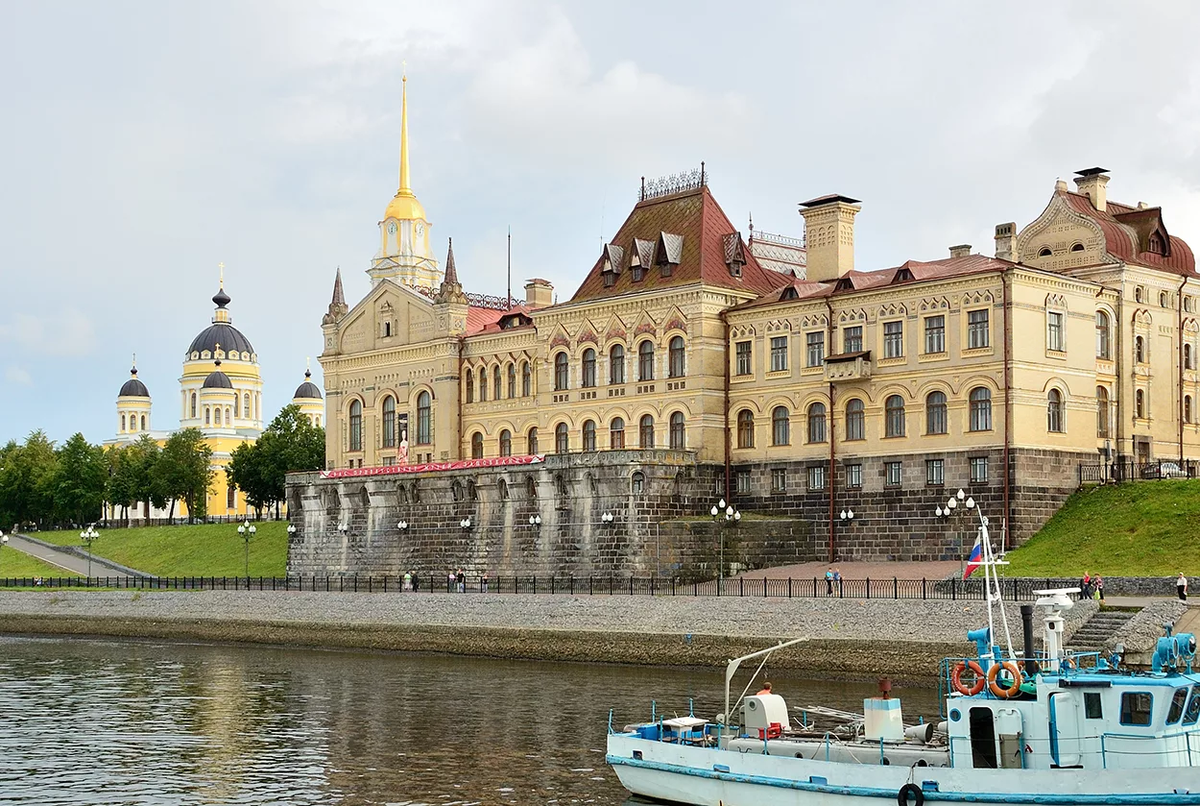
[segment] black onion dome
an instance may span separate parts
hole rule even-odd
[[[136,368],[131,371],[132,377],[124,383],[119,392],[119,397],[150,397],[147,387],[137,377],[137,373]]]
[[[322,397],[320,390],[315,384],[311,382],[311,371],[306,371],[305,376],[306,380],[296,389],[293,399],[321,399]]]
[[[221,361],[218,358],[215,362],[216,369],[208,375],[202,385],[202,389],[233,389],[232,384],[228,376],[220,370]]]
[[[216,323],[207,328],[195,337],[187,351],[188,355],[194,352],[206,352],[215,353],[218,343],[225,352],[245,352],[253,354],[255,351],[248,339],[234,326],[226,323]]]
[[[223,308],[228,305],[231,299],[224,290],[222,286],[212,300],[219,308]]]

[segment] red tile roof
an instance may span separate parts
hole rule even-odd
[[[1104,233],[1107,251],[1123,261],[1159,269],[1182,276],[1195,275],[1195,258],[1188,244],[1180,238],[1168,235],[1171,255],[1165,256],[1153,252],[1141,251],[1143,240],[1139,235],[1139,230],[1144,229],[1152,230],[1159,227],[1166,232],[1161,219],[1161,208],[1137,208],[1107,200],[1105,212],[1097,210],[1087,195],[1067,190],[1056,190],[1071,208],[1095,221]]]
[[[737,232],[706,186],[696,190],[645,200],[637,203],[610,243],[623,248],[623,263],[613,285],[605,288],[603,275],[604,255],[600,257],[571,299],[575,301],[607,298],[635,291],[687,285],[701,281],[711,285],[747,290],[759,294],[768,293],[794,279],[762,267],[747,248],[743,250],[745,259],[740,278],[732,276],[725,259],[724,237]],[[629,269],[631,255],[636,253],[635,238],[656,242],[661,233],[683,236],[679,265],[673,266],[670,276],[663,277],[658,266],[647,266],[643,280],[635,282]]]
[[[508,314],[518,312],[527,314],[532,310],[523,305],[516,305],[508,310],[502,310],[490,308],[469,307],[467,316],[466,331],[465,335],[469,336],[487,332],[499,332],[499,320]]]

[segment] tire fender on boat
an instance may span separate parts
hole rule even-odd
[[[951,675],[951,683],[953,688],[960,693],[972,696],[980,693],[985,685],[985,675],[982,668],[977,661],[960,661],[953,669]],[[968,687],[962,680],[962,675],[969,669],[975,676],[974,683]]]
[[[987,672],[987,684],[991,693],[1000,698],[1012,698],[1019,694],[1022,681],[1021,672],[1016,663],[1010,660],[1006,660],[992,665]],[[1012,683],[1008,688],[1004,688],[998,681],[999,673],[1003,669],[1012,677]]]
[[[924,795],[922,790],[918,785],[911,783],[907,783],[898,791],[897,800],[899,806],[910,806],[910,802],[914,806],[923,806],[924,800]]]

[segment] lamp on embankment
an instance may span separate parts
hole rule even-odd
[[[99,538],[100,534],[94,530],[93,525],[88,525],[86,529],[80,533],[80,537],[87,547],[87,576],[90,581],[91,575],[91,545],[93,541]]]
[[[237,532],[243,538],[245,553],[245,575],[249,578],[248,569],[248,553],[249,543],[251,539],[256,532],[256,527],[247,520],[237,527]],[[289,524],[289,534],[292,528]]]

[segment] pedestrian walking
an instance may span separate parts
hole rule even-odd
[[[454,592],[455,587],[457,578],[455,571],[452,569],[448,572],[447,583],[447,592]]]
[[[827,596],[832,595],[833,591],[833,583],[834,575],[832,567],[829,567],[825,573],[826,589]]]
[[[487,593],[489,589],[489,580],[487,571],[485,570],[482,574],[481,580],[482,592]]]
[[[459,568],[455,577],[459,593],[465,593],[466,587],[466,577],[463,569]]]
[[[1103,578],[1098,575],[1093,580],[1093,586],[1095,590],[1095,596],[1100,602],[1104,602]]]
[[[406,572],[403,576],[403,591],[413,591],[412,582],[412,575],[410,572]]]
[[[1182,572],[1180,572],[1175,583],[1179,599],[1183,601],[1187,601],[1187,593],[1188,581]]]

